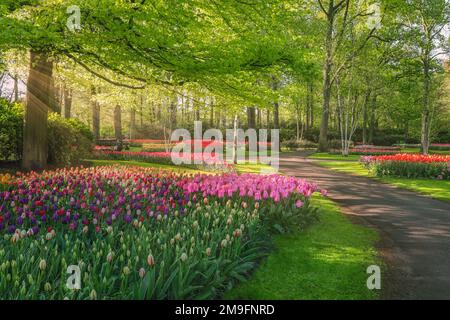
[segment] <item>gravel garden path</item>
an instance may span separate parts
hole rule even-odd
[[[335,201],[356,221],[366,224],[379,230],[381,237],[379,248],[381,255],[387,266],[387,271],[382,276],[382,299],[450,299],[450,203],[443,202],[367,178],[349,175],[324,168],[314,164],[314,160],[304,158],[308,154],[304,152],[282,154],[280,158],[280,171],[287,174],[306,178],[319,184],[321,188],[326,188],[331,199]]]

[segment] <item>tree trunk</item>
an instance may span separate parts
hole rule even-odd
[[[65,85],[64,92],[64,117],[67,119],[71,118],[72,99],[72,91],[69,87],[68,89]]]
[[[19,76],[15,75],[14,80],[14,101],[17,102],[19,101],[19,92],[18,77]]]
[[[225,130],[227,126],[227,115],[225,111],[222,115],[222,126]]]
[[[262,128],[262,112],[260,108],[258,108],[257,111],[258,112],[257,115],[258,128]]]
[[[321,123],[320,128],[319,145],[318,150],[324,152],[328,150],[328,133],[329,111],[330,107],[331,87],[332,83],[331,79],[331,75],[333,62],[333,48],[332,43],[333,39],[334,19],[334,1],[329,1],[329,7],[327,20],[328,20],[327,32],[326,41],[326,56],[323,71],[324,80],[323,83],[323,102]]]
[[[23,144],[23,151],[22,168],[29,170],[33,170],[45,168],[47,164],[48,152],[47,129],[47,121],[48,111],[51,104],[53,64],[45,53],[32,51],[30,53],[30,66],[27,89],[25,112],[25,120]]]
[[[62,114],[62,106],[64,90],[62,88],[61,84],[59,83],[56,85],[55,86],[54,81],[52,81],[53,99],[53,105],[52,109],[55,113]]]
[[[136,110],[133,108],[131,108],[130,111],[130,134],[129,132],[130,139],[135,139],[136,137]]]
[[[274,114],[273,119],[273,125],[274,129],[279,129],[280,126],[279,121],[279,101],[275,101],[273,104],[273,110]],[[272,78],[272,87],[273,91],[277,91],[278,89],[278,81],[274,75]]]
[[[195,121],[200,121],[200,106],[197,104],[195,107]]]
[[[363,116],[362,133],[363,145],[366,145],[368,142],[368,132],[367,128],[368,120],[368,107],[370,99],[371,92],[369,88],[366,93],[364,102],[363,107]]]
[[[247,110],[247,116],[248,124],[248,128],[256,128],[256,108],[254,107],[248,107]]]
[[[309,94],[308,93],[307,96],[305,110],[305,118],[306,116],[305,123],[305,127],[308,132],[310,125],[309,127],[310,119],[310,107],[309,102],[310,102],[309,98]],[[309,89],[308,92],[309,93]]]
[[[116,105],[114,112],[114,124],[115,138],[117,142],[117,151],[121,151],[122,149],[122,141],[123,137],[122,132],[121,106],[120,105]]]
[[[220,126],[221,113],[219,108],[215,108],[217,109],[215,116],[215,124],[216,128],[219,128]]]
[[[178,98],[179,97],[175,96],[170,103],[170,128],[171,130],[177,127],[177,110]]]
[[[307,93],[306,110],[305,129],[308,130],[313,127],[313,106],[314,100],[313,93],[314,87],[312,82],[307,83]]]
[[[300,128],[300,124],[302,120],[301,117],[301,110],[299,105],[297,103],[296,108],[296,140],[297,142],[301,140]]]
[[[376,122],[375,115],[376,106],[377,96],[375,95],[373,95],[371,104],[370,109],[370,120],[369,127],[368,142],[369,144],[373,144],[374,133],[375,127],[375,120]]]
[[[422,154],[427,155],[429,151],[430,139],[430,132],[431,126],[430,128],[431,119],[429,103],[430,85],[429,63],[426,58],[424,61],[424,70],[423,68],[424,76],[424,81],[423,85],[424,85],[423,99],[422,122],[421,134]]]
[[[237,162],[237,153],[238,127],[238,117],[236,114],[234,119],[233,126],[233,143],[232,160],[233,164],[236,164]]]
[[[210,103],[210,112],[209,127],[212,128],[213,128],[214,124],[214,105],[212,101]]]
[[[276,102],[274,104],[274,127],[275,129],[279,129],[280,128],[279,119],[279,104],[280,103]]]
[[[144,123],[143,114],[144,100],[144,96],[142,93],[140,96],[140,129],[141,133],[143,131]]]
[[[266,114],[266,125],[267,129],[270,129],[270,111],[268,107]]]
[[[91,97],[92,117],[92,123],[93,129],[94,141],[97,142],[100,138],[100,106],[98,102],[97,101],[96,102],[94,97],[96,93],[96,89],[92,85],[91,90]]]

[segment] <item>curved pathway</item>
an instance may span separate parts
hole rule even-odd
[[[388,265],[388,275],[382,275],[383,298],[390,299],[450,299],[450,204],[419,195],[413,192],[401,189],[367,178],[350,175],[334,171],[315,165],[313,160],[303,158],[307,154],[299,152],[280,155],[280,172],[309,179],[317,182],[320,186],[328,190],[330,198],[338,203],[346,213],[351,215],[360,221],[378,229],[382,238],[380,249],[382,255]]]

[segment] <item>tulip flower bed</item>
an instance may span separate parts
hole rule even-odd
[[[8,187],[11,182],[12,184],[13,178],[14,177],[10,174],[0,174],[0,190],[1,192],[4,188],[6,190]]]
[[[396,146],[389,147],[385,146],[365,145],[358,145],[354,147],[349,149],[349,154],[352,155],[386,155],[395,154],[399,152],[400,152],[401,148]],[[340,152],[342,151],[338,150],[333,153],[342,153]]]
[[[436,143],[434,144],[430,144],[432,145],[428,148],[431,150],[444,151],[450,151],[450,143]]]
[[[4,299],[202,299],[218,297],[253,270],[266,251],[269,230],[284,232],[292,228],[303,228],[315,218],[314,211],[309,206],[309,196],[320,189],[315,185],[293,177],[225,174],[221,175],[183,175],[146,168],[110,166],[105,167],[62,169],[39,174],[33,173],[16,177],[0,195],[0,296]],[[81,272],[81,287],[76,290],[67,288],[67,267],[77,265]],[[279,226],[272,226],[267,223],[279,218]]]
[[[399,154],[394,155],[376,156],[363,156],[360,160],[365,167],[372,171],[378,176],[393,176],[411,178],[427,178],[443,180],[444,179],[450,179],[450,156],[440,155]]]
[[[399,152],[399,150],[386,149],[372,148],[354,148],[349,150],[349,153],[353,155],[384,155],[395,154]]]

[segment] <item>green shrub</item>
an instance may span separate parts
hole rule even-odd
[[[49,148],[48,153],[48,163],[56,165],[64,165],[68,166],[76,164],[89,155],[92,149],[92,135],[89,130],[89,128],[76,119],[65,119],[54,113],[50,113],[48,119],[48,144]]]
[[[298,149],[301,148],[316,148],[317,146],[317,144],[313,142],[307,140],[303,140],[297,141],[296,139],[292,139],[292,140],[283,141],[281,144],[282,149],[283,148],[286,148],[292,150]]]
[[[382,134],[375,135],[373,138],[373,144],[379,146],[390,146],[396,144],[405,142],[404,141],[404,135],[387,135],[380,133]]]
[[[438,151],[450,151],[450,145],[446,146],[442,145],[431,145],[429,148],[429,150]]]
[[[16,103],[11,104],[6,100],[0,98],[0,160],[20,160],[22,155],[23,124],[23,109],[21,105]]]

